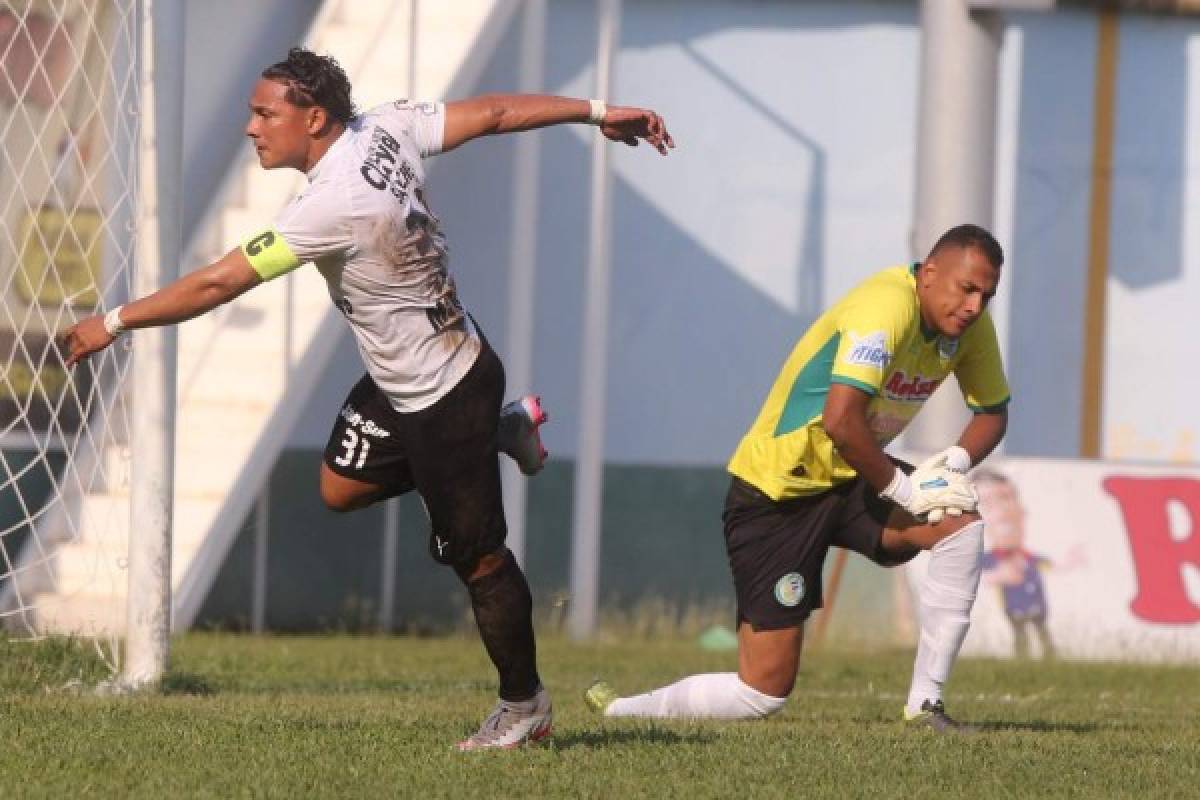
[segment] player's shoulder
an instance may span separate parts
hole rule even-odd
[[[384,120],[407,123],[420,116],[435,116],[441,111],[441,104],[430,101],[417,101],[402,98],[375,105],[361,114],[364,120],[377,122]]]
[[[840,313],[848,316],[876,318],[902,323],[916,319],[918,308],[914,279],[910,267],[906,265],[897,265],[876,272],[851,289],[835,307]]]
[[[349,168],[342,164],[331,164],[320,175],[287,203],[277,216],[277,222],[282,226],[298,230],[325,230],[343,225],[351,215],[356,205],[352,200],[352,183],[345,178]]]

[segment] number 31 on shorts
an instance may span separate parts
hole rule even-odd
[[[340,446],[346,449],[344,454],[335,458],[334,462],[339,466],[345,467],[353,463],[354,469],[361,469],[366,461],[370,447],[370,440],[365,436],[360,436],[358,432],[351,428],[347,428]],[[357,459],[355,457],[357,450]]]

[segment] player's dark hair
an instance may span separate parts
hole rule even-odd
[[[331,119],[343,125],[347,124],[356,111],[351,95],[351,85],[343,69],[333,57],[320,55],[301,47],[293,47],[288,52],[286,60],[274,64],[262,70],[261,77],[287,86],[286,100],[301,108],[319,106],[325,110]]]
[[[980,226],[972,224],[962,224],[950,229],[941,236],[930,251],[930,256],[947,247],[956,247],[961,248],[974,247],[981,251],[996,270],[1004,264],[1004,257],[1002,248],[990,232]]]

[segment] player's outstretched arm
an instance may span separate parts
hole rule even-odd
[[[649,109],[619,106],[609,106],[593,101],[546,95],[484,95],[475,98],[447,103],[443,150],[447,151],[480,136],[518,132],[565,123],[596,123],[607,138],[634,146],[644,140],[665,156],[675,145],[660,115]]]
[[[263,281],[249,263],[241,248],[235,248],[218,261],[188,274],[157,292],[120,307],[107,323],[104,316],[93,316],[81,321],[67,330],[61,337],[68,355],[66,363],[68,367],[109,346],[121,330],[168,325],[191,319],[237,297]]]

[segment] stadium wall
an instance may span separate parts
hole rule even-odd
[[[200,225],[208,203],[219,195],[223,176],[236,155],[247,146],[244,131],[248,116],[247,97],[258,75],[267,64],[284,59],[288,47],[303,39],[322,0],[260,0],[250,3],[233,0],[209,0],[186,3],[184,147],[184,181],[188,189],[184,196],[183,231],[192,232]]]
[[[614,152],[613,290],[602,586],[609,607],[655,596],[669,602],[732,603],[717,519],[724,486],[721,465],[748,424],[788,349],[820,309],[877,268],[909,259],[919,41],[915,4],[626,0],[615,86],[618,101],[652,105],[664,114],[680,148],[662,161],[644,148]],[[1084,347],[1081,299],[1087,266],[1096,22],[1089,10],[1010,15],[1002,51],[995,230],[1010,256],[995,309],[1015,396],[1007,453],[1019,457],[1067,458],[1078,452],[1080,394],[1076,380]],[[1109,458],[1195,463],[1195,426],[1186,400],[1196,389],[1184,321],[1198,298],[1195,123],[1200,101],[1200,24],[1188,18],[1124,16],[1120,26],[1108,321],[1105,348],[1104,440]],[[545,602],[565,585],[587,230],[589,130],[581,127],[542,131],[535,387],[510,387],[509,395],[536,388],[553,414],[545,439],[556,460],[531,484],[527,559],[536,594]],[[376,595],[381,510],[337,518],[317,507],[315,471],[333,414],[360,372],[353,342],[344,334],[333,367],[308,405],[272,480],[270,625],[296,628],[353,618]],[[514,149],[511,137],[476,142],[436,162],[429,194],[449,233],[461,295],[504,354],[507,284]],[[423,520],[411,501],[403,510],[398,616],[423,625],[463,614],[461,592],[426,560]],[[549,3],[546,90],[589,97],[595,34],[592,2]],[[249,525],[209,600],[208,619],[218,623],[248,608]],[[848,601],[890,619],[894,587],[880,572],[851,566]],[[518,32],[513,28],[474,91],[507,91],[516,85]]]

